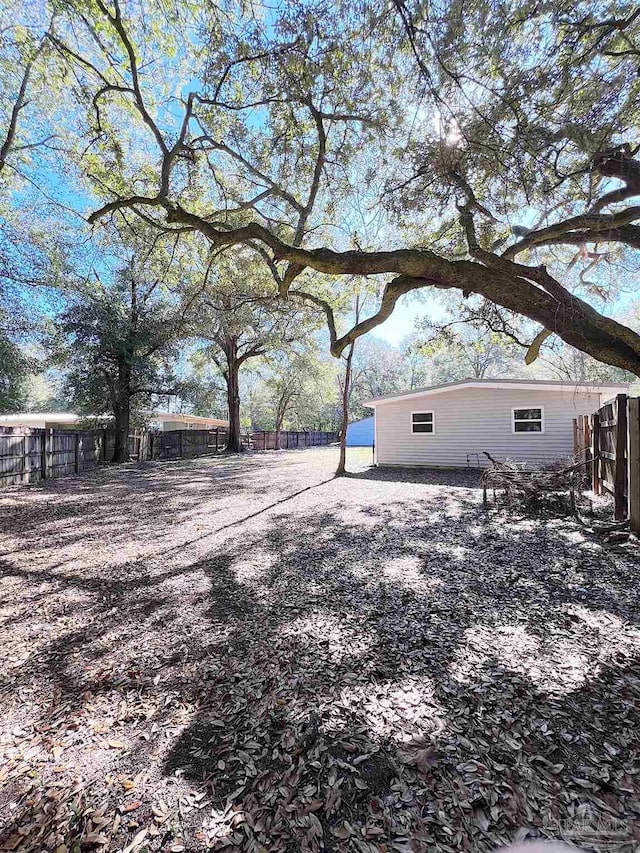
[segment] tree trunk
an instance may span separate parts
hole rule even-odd
[[[348,412],[350,391],[352,363],[355,342],[350,345],[346,360],[345,378],[342,396],[342,421],[340,437],[340,449],[339,462],[336,471],[336,476],[340,476],[346,474],[346,442],[348,423]]]
[[[229,418],[228,441],[226,451],[232,453],[239,453],[243,451],[241,435],[240,412],[239,373],[241,363],[238,358],[237,349],[237,339],[234,335],[225,339],[224,349],[227,366],[225,378],[227,389],[227,399]]]
[[[128,400],[126,403],[119,403],[115,408],[115,439],[113,457],[113,462],[123,462],[128,461],[129,455],[129,433],[130,411]]]
[[[118,386],[116,399],[114,403],[115,435],[113,462],[124,462],[129,460],[129,439],[131,392],[131,371],[129,365],[121,363],[118,370]]]
[[[342,424],[340,436],[340,449],[339,462],[336,471],[336,476],[343,476],[346,472],[346,439],[347,435],[352,371],[352,362],[355,344],[355,338],[349,348],[346,360],[345,378],[342,399]],[[358,292],[355,299],[355,309],[354,314],[355,324],[357,325],[359,321],[360,309],[360,295]]]
[[[286,412],[287,402],[285,395],[283,394],[278,402],[275,414],[275,448],[276,450],[280,449],[280,435],[282,430],[282,426]]]

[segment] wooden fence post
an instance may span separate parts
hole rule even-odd
[[[628,500],[630,529],[636,533],[640,533],[640,398],[636,397],[628,399]]]
[[[47,449],[46,454],[46,460],[47,476],[53,476],[54,470],[53,462],[54,454],[54,433],[53,429],[48,429],[47,432],[46,445]]]
[[[46,429],[41,429],[39,433],[41,441],[40,450],[40,476],[42,480],[45,480],[47,475],[46,464]]]
[[[594,494],[601,494],[601,474],[600,445],[600,414],[598,410],[592,416],[592,434],[593,448],[592,471],[592,486]]]
[[[616,397],[615,468],[614,490],[615,520],[622,520],[627,517],[626,492],[626,484],[627,462],[626,458],[627,430],[627,396],[619,393]]]
[[[584,434],[583,439],[585,459],[585,471],[589,477],[592,472],[592,454],[591,450],[592,446],[591,423],[591,418],[586,414],[583,418],[583,426]],[[593,489],[593,482],[591,482],[591,486]]]
[[[179,438],[178,443],[179,453],[179,457],[182,458],[183,456],[183,431],[179,429]]]
[[[80,473],[83,469],[83,436],[81,432],[75,432],[74,453],[74,469],[75,473]]]
[[[26,434],[22,436],[22,482],[31,483],[31,458],[30,454],[31,448],[31,437]],[[27,442],[27,438],[29,438],[29,442]]]
[[[219,448],[219,429],[217,426],[215,429],[215,451],[217,455]]]

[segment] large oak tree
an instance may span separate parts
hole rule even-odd
[[[73,69],[75,101],[85,110],[81,164],[104,201],[88,217],[95,224],[117,211],[129,208],[159,228],[195,232],[215,247],[250,246],[271,271],[280,296],[323,303],[314,289],[315,275],[381,277],[379,310],[339,334],[329,303],[324,303],[334,355],[387,318],[402,295],[425,287],[473,293],[531,320],[597,359],[640,374],[640,335],[609,316],[603,299],[615,299],[616,288],[635,286],[640,234],[639,94],[640,13],[632,2],[499,2],[369,3],[288,2],[276,5],[265,21],[262,8],[157,2],[139,6],[114,0],[70,0],[50,39],[60,60]],[[361,245],[353,210],[377,204],[386,217],[380,246]]]

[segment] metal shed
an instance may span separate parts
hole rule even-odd
[[[372,447],[374,443],[374,433],[375,417],[369,417],[349,424],[347,429],[346,444],[349,447]]]

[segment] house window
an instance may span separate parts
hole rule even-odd
[[[414,412],[411,416],[411,421],[412,433],[427,433],[432,434],[435,432],[434,411],[428,412]]]
[[[543,407],[534,407],[530,408],[514,408],[512,412],[513,433],[544,433],[544,411]]]

